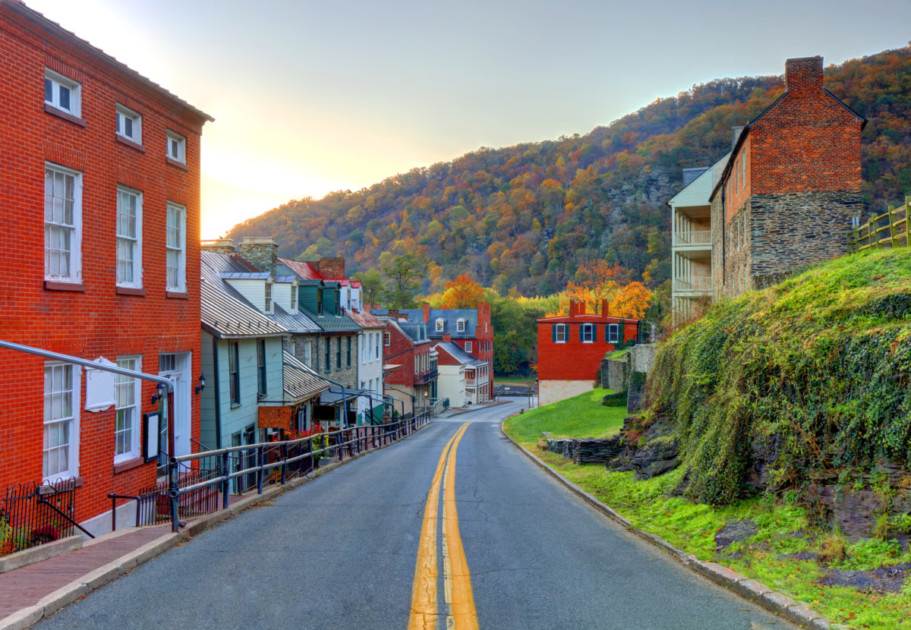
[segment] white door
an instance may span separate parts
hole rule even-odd
[[[175,457],[192,453],[191,442],[191,373],[191,352],[182,353],[160,354],[159,375],[171,380],[175,384],[174,403],[174,427]]]

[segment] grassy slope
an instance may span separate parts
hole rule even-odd
[[[605,389],[594,389],[591,393],[587,393],[552,404],[527,411],[523,414],[507,420],[504,425],[511,436],[527,448],[535,448],[543,432],[550,432],[554,438],[605,438],[618,432],[622,426],[626,412],[624,408],[600,406],[601,397],[613,391]]]
[[[850,256],[816,267],[774,288],[722,304],[713,313],[669,342],[658,369],[673,370],[658,397],[663,413],[691,413],[680,425],[698,457],[689,454],[688,465],[707,464],[709,481],[698,488],[737,490],[744,476],[736,474],[737,485],[717,484],[719,471],[736,472],[736,466],[719,466],[726,450],[708,447],[712,441],[728,441],[736,434],[729,427],[740,422],[744,431],[785,431],[784,460],[775,474],[789,486],[757,498],[737,499],[733,491],[723,504],[712,505],[668,494],[680,483],[684,468],[652,480],[636,482],[630,473],[612,473],[597,465],[574,466],[557,455],[540,450],[540,432],[579,437],[613,434],[622,422],[623,410],[600,407],[601,394],[587,394],[511,418],[504,425],[505,431],[565,476],[619,511],[637,527],[655,534],[704,560],[714,560],[808,604],[831,619],[854,628],[911,629],[911,584],[898,594],[864,593],[852,588],[819,586],[818,581],[828,568],[862,570],[911,561],[911,553],[903,552],[895,541],[864,540],[850,544],[834,533],[816,528],[800,503],[800,474],[817,473],[831,479],[837,459],[840,480],[858,489],[870,481],[861,474],[869,458],[881,454],[901,457],[909,446],[908,440],[895,438],[910,419],[907,370],[911,369],[911,298],[911,254],[909,250]],[[718,555],[713,536],[728,521],[750,518],[759,525],[758,534]],[[833,542],[847,546],[844,560],[827,563],[788,557],[799,552],[823,553]],[[839,434],[850,429],[850,441]]]

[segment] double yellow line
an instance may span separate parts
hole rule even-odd
[[[439,616],[438,587],[437,522],[441,484],[444,488],[442,541],[444,580],[444,595],[448,610],[445,627],[457,630],[478,630],[478,624],[469,571],[460,535],[455,497],[455,473],[456,453],[459,443],[470,423],[461,426],[445,447],[438,462],[426,503],[417,557],[408,630],[436,630]]]

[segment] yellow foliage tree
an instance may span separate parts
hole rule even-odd
[[[611,316],[630,318],[637,319],[642,319],[648,307],[652,292],[640,282],[633,282],[626,285],[619,290],[611,302],[609,307]]]
[[[446,288],[443,295],[442,303],[442,307],[447,309],[466,308],[476,308],[479,301],[483,298],[484,292],[483,288],[466,274],[459,274],[452,282],[445,284]]]

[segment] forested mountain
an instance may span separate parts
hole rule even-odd
[[[513,289],[524,295],[546,295],[563,289],[582,261],[604,259],[630,269],[633,277],[654,286],[669,278],[669,240],[667,199],[681,188],[681,168],[710,165],[731,148],[731,127],[748,123],[777,98],[784,89],[782,76],[715,80],[673,97],[660,99],[634,113],[587,134],[498,149],[482,148],[452,161],[394,176],[363,190],[331,193],[324,198],[292,201],[236,226],[227,237],[274,236],[284,257],[344,255],[350,272],[375,268],[397,255],[415,251],[430,260],[422,291],[441,291],[445,282],[464,272],[504,295]],[[869,211],[879,211],[911,191],[911,51],[907,47],[827,68],[825,87],[869,121],[863,133],[865,197]]]

